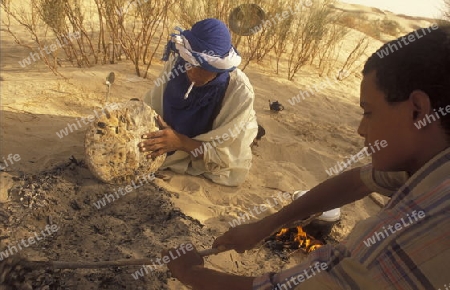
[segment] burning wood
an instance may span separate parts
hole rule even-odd
[[[304,229],[300,226],[293,228],[283,228],[277,233],[266,239],[267,244],[270,248],[275,250],[292,249],[301,249],[305,253],[309,253],[321,247],[325,243],[316,239],[304,231]]]

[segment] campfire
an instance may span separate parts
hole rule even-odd
[[[324,245],[324,242],[315,238],[310,235],[300,226],[292,228],[282,228],[279,232],[274,234],[266,239],[266,245],[271,249],[281,251],[287,249],[297,250],[298,249],[302,250],[306,254],[311,252],[319,248]]]

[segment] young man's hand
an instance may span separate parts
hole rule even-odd
[[[213,244],[213,248],[224,247],[227,249],[233,249],[237,252],[242,253],[253,248],[263,239],[271,234],[271,230],[268,226],[264,224],[266,220],[262,220],[251,224],[240,225],[236,227],[230,229],[221,236],[216,239]]]
[[[190,251],[183,251],[179,249],[173,249],[167,250],[162,252],[162,257],[167,256],[171,258],[171,260],[167,265],[172,274],[172,276],[176,278],[181,282],[185,284],[189,285],[193,277],[191,277],[191,270],[195,267],[203,267],[204,261],[194,246],[193,245],[194,249]],[[176,257],[174,260],[172,257]],[[171,251],[172,255],[169,253]]]

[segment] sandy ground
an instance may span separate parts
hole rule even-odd
[[[0,162],[10,154],[20,154],[20,160],[8,165],[0,176],[0,252],[19,241],[45,229],[46,225],[56,225],[59,229],[51,236],[19,252],[30,260],[99,261],[158,257],[162,249],[191,241],[200,249],[208,249],[215,238],[229,228],[228,222],[243,212],[282,191],[307,190],[328,178],[326,170],[362,148],[363,140],[355,134],[362,113],[358,106],[360,75],[354,74],[342,82],[334,81],[319,93],[295,105],[290,104],[289,99],[317,84],[330,82],[327,78],[319,78],[315,67],[305,67],[292,82],[275,73],[275,63],[251,64],[245,71],[254,87],[256,95],[255,106],[259,122],[266,130],[266,135],[254,151],[253,165],[245,183],[239,187],[225,187],[214,184],[203,178],[178,175],[168,171],[161,172],[167,177],[145,185],[100,209],[94,207],[94,202],[113,191],[115,186],[103,184],[95,179],[84,164],[84,127],[61,139],[55,134],[80,117],[86,117],[104,106],[106,88],[104,81],[110,70],[116,73],[116,81],[111,88],[111,102],[122,102],[134,97],[141,98],[153,85],[153,81],[163,65],[157,61],[151,68],[150,78],[145,80],[135,76],[131,63],[124,61],[119,64],[98,66],[89,69],[61,68],[60,72],[69,80],[58,79],[39,61],[23,69],[18,63],[30,52],[15,44],[10,36],[1,31],[1,139]],[[101,270],[66,270],[53,273],[36,272],[32,278],[36,289],[186,289],[169,275],[164,267],[135,281],[131,274],[140,267],[121,267]],[[261,247],[245,254],[230,252],[206,258],[206,267],[242,275],[259,275],[269,271],[278,271],[302,260],[305,255],[298,253],[285,260],[265,248]],[[367,198],[342,208],[342,218],[332,231],[332,238],[338,241],[345,237],[357,222],[377,212],[379,208],[371,199]],[[279,100],[286,109],[279,113],[270,112],[268,100]],[[362,9],[364,13],[384,15],[367,7],[346,5],[348,9]],[[396,16],[406,31],[411,30],[412,20]],[[374,52],[382,43],[373,39],[369,52]],[[360,37],[360,32],[352,32],[348,41],[354,41]],[[271,208],[265,214],[274,212],[280,208]],[[47,284],[51,288],[38,288]]]

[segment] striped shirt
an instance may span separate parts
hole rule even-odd
[[[253,289],[313,290],[334,289],[375,289],[402,289],[447,290],[450,281],[450,147],[435,157],[409,178],[405,173],[387,173],[373,171],[371,164],[361,169],[361,178],[371,190],[390,196],[391,200],[378,214],[357,224],[345,241],[336,246],[326,245],[311,253],[305,262],[293,268],[277,273],[269,273],[254,279]]]

